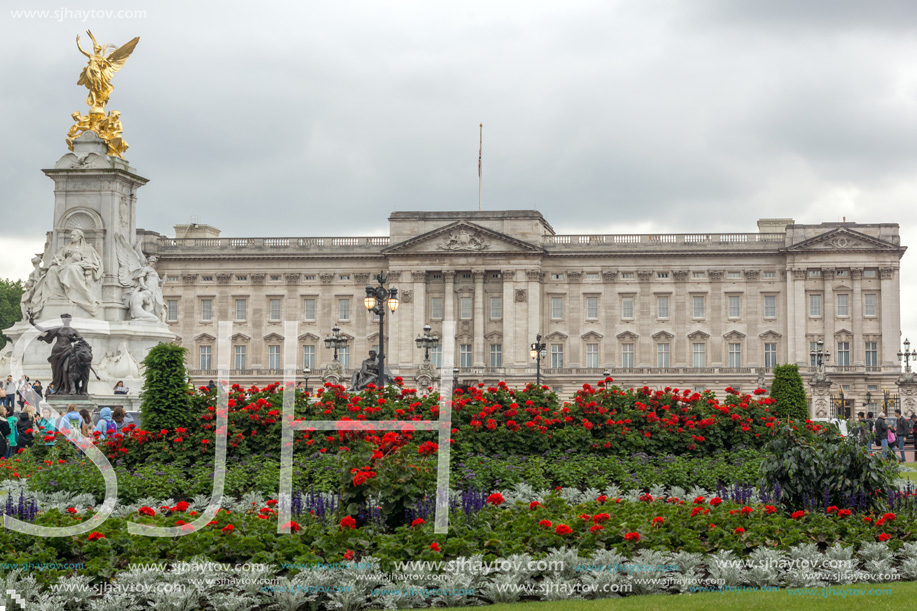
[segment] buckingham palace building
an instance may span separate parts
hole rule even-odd
[[[774,365],[797,362],[805,379],[815,374],[817,341],[823,341],[826,373],[836,391],[858,408],[894,385],[900,371],[900,260],[904,252],[897,224],[824,223],[804,226],[789,219],[761,219],[754,233],[559,235],[538,211],[395,212],[390,215],[388,237],[222,237],[218,228],[202,224],[176,225],[174,238],[139,229],[145,252],[157,255],[169,325],[188,352],[190,376],[201,384],[216,376],[217,321],[233,321],[231,361],[233,382],[262,384],[281,380],[285,321],[298,321],[297,369],[311,369],[309,386],[316,387],[334,359],[324,340],[336,325],[348,341],[337,357],[347,376],[379,342],[378,321],[362,306],[367,288],[383,270],[400,298],[398,310],[386,317],[386,366],[413,385],[425,354],[414,341],[427,324],[440,336],[444,321],[455,321],[454,360],[461,383],[522,385],[535,380],[536,366],[529,348],[540,334],[546,350],[540,365],[541,380],[567,398],[585,383],[596,384],[607,370],[618,385],[707,389],[720,392],[728,386],[746,391],[770,384]],[[442,343],[430,351],[434,366],[442,364]]]

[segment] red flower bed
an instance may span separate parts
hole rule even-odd
[[[474,387],[453,396],[452,449],[460,455],[505,453],[522,454],[567,451],[622,455],[644,452],[649,454],[704,455],[741,447],[763,447],[774,431],[773,399],[760,394],[748,395],[729,394],[721,401],[709,394],[671,388],[653,391],[647,387],[625,390],[607,384],[584,385],[571,402],[561,404],[553,393],[531,384],[522,389],[511,389],[503,382],[488,388]],[[294,411],[296,420],[334,420],[352,422],[349,430],[330,431],[296,430],[293,443],[300,451],[345,452],[356,439],[365,439],[378,445],[377,458],[413,439],[412,421],[438,419],[440,396],[397,385],[350,394],[341,386],[327,384],[314,402],[297,390]],[[95,441],[111,459],[123,459],[130,467],[151,460],[188,459],[212,455],[215,450],[216,393],[199,389],[191,399],[197,423],[190,427],[148,432],[132,426],[106,440]],[[283,397],[280,383],[261,388],[233,386],[229,394],[227,438],[230,454],[279,455]],[[378,435],[375,431],[360,430],[363,421],[402,420],[406,428]],[[822,425],[800,421],[791,423],[802,437],[823,433]],[[422,442],[417,451],[421,456],[434,455],[439,447],[431,440]],[[374,476],[368,469],[355,474],[355,486]]]

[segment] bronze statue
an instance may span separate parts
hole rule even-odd
[[[351,387],[348,391],[359,392],[367,388],[370,383],[377,384],[379,376],[378,373],[378,360],[376,350],[371,350],[367,359],[363,360],[360,370],[353,373]]]
[[[87,387],[90,371],[99,379],[98,375],[91,366],[92,354],[91,348],[78,331],[70,326],[72,316],[68,314],[61,314],[62,326],[50,329],[46,329],[35,323],[31,309],[28,313],[28,322],[43,334],[37,338],[49,344],[56,339],[48,360],[52,369],[52,381],[57,395],[85,395],[89,393]]]

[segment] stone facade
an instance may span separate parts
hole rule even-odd
[[[897,224],[827,223],[797,226],[791,219],[760,220],[758,234],[558,235],[536,211],[392,212],[389,237],[221,238],[217,229],[183,226],[177,239],[142,231],[145,252],[158,255],[170,327],[188,349],[193,379],[204,382],[216,375],[215,328],[218,320],[233,320],[233,376],[241,382],[261,383],[280,379],[284,320],[299,321],[298,369],[314,353],[312,383],[333,358],[322,342],[336,323],[350,339],[348,368],[355,368],[378,339],[378,326],[362,306],[366,286],[381,269],[399,290],[402,305],[387,321],[387,366],[411,383],[423,357],[413,341],[428,322],[438,334],[444,320],[456,320],[455,358],[461,382],[521,384],[534,379],[535,367],[528,350],[539,332],[548,346],[541,379],[567,397],[584,383],[597,383],[606,368],[622,387],[642,385],[722,389],[729,385],[751,391],[776,363],[796,363],[810,376],[810,344],[822,338],[831,354],[825,372],[859,407],[867,391],[892,386],[897,378],[900,331],[899,264],[905,249],[900,243]]]

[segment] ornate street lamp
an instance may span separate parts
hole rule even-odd
[[[366,286],[366,296],[363,301],[365,309],[376,314],[379,319],[379,344],[378,359],[379,365],[378,374],[379,386],[384,387],[386,383],[385,366],[385,349],[384,322],[387,308],[393,315],[400,303],[397,297],[397,288],[392,287],[387,290],[384,285],[387,281],[385,274],[381,272],[376,276],[379,286]]]
[[[436,335],[431,333],[431,326],[428,324],[423,327],[423,334],[418,336],[415,340],[418,349],[424,349],[425,353],[424,362],[429,361],[429,356],[430,348],[435,347],[439,344],[440,338]]]
[[[540,386],[540,366],[541,360],[547,356],[546,344],[541,342],[542,338],[542,334],[536,334],[536,341],[530,345],[530,355],[532,359],[536,360],[536,385]]]
[[[460,371],[458,367],[454,367],[452,371],[453,371],[453,392],[458,386],[458,377],[459,371]]]
[[[913,351],[910,350],[910,341],[906,338],[904,342],[904,351],[899,351],[897,354],[899,361],[904,360],[905,364],[905,373],[911,373],[911,368],[909,364],[909,360],[914,357],[917,361],[917,348]]]
[[[333,348],[334,352],[333,357],[333,361],[338,362],[338,352],[339,348],[347,344],[348,338],[341,335],[339,327],[336,325],[332,328],[331,335],[325,338],[324,341],[326,348]]]
[[[819,339],[816,343],[817,349],[810,351],[810,355],[815,358],[817,371],[819,373],[824,373],[824,363],[830,359],[830,351],[824,350],[824,343],[822,339]]]

